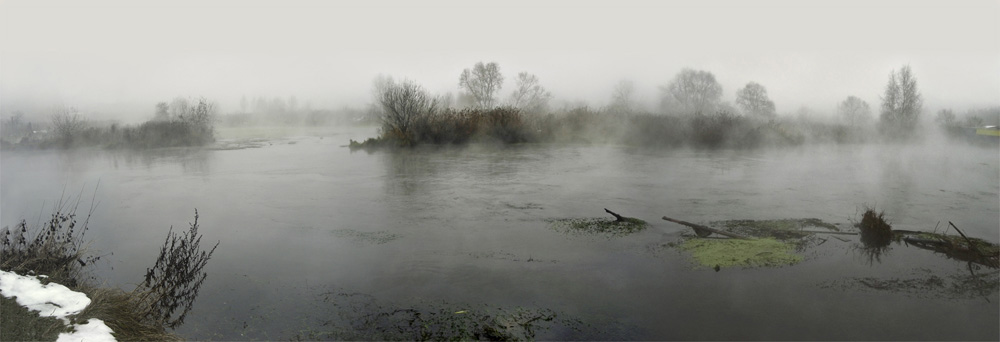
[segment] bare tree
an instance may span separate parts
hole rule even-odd
[[[705,71],[698,71],[691,69],[683,69],[669,84],[660,87],[662,95],[662,105],[668,109],[688,113],[703,113],[712,111],[719,104],[722,94],[722,87],[716,80],[712,73]]]
[[[190,105],[187,99],[180,97],[176,97],[170,104],[170,111],[171,117],[175,119],[179,119],[188,112]]]
[[[736,94],[736,103],[746,114],[757,117],[768,119],[772,119],[776,116],[775,105],[773,101],[769,99],[766,88],[755,82],[749,82],[745,87],[738,90]]]
[[[866,102],[855,96],[850,96],[838,105],[838,113],[842,121],[852,127],[859,127],[871,121],[872,117],[870,106]]]
[[[537,76],[524,72],[520,72],[515,80],[516,86],[515,92],[511,94],[510,105],[521,110],[534,113],[543,112],[548,105],[548,101],[552,98],[551,94],[543,88],[540,84]]]
[[[170,119],[169,106],[166,102],[158,102],[155,107],[154,121],[166,121]]]
[[[936,117],[935,122],[943,126],[955,126],[957,121],[954,112],[950,109],[943,109],[938,112]]]
[[[247,113],[248,106],[249,104],[245,94],[241,98],[240,103],[241,113]]]
[[[188,122],[199,127],[209,128],[214,118],[215,112],[216,112],[214,103],[209,102],[206,98],[199,98],[198,103],[193,107],[191,107],[189,113],[184,117],[184,121]]]
[[[397,83],[389,77],[379,75],[373,83],[373,93],[375,100],[381,107],[382,114],[381,118],[383,134],[409,140],[411,134],[410,130],[412,126],[419,117],[433,115],[437,108],[437,101],[426,92],[423,87],[412,81],[406,80]]]
[[[80,117],[77,109],[70,107],[58,109],[51,119],[53,128],[56,134],[66,143],[72,142],[73,138],[83,130],[85,124],[84,120]]]
[[[911,135],[918,122],[919,116],[921,114],[923,101],[918,89],[916,79],[908,65],[901,68],[898,73],[894,70],[890,75],[882,100],[881,114],[880,118],[883,132],[896,137],[905,137]]]
[[[633,113],[636,109],[633,97],[635,89],[634,83],[630,80],[622,80],[617,83],[612,91],[612,95],[611,102],[609,106],[609,111],[618,114],[628,114]]]
[[[459,85],[475,98],[478,108],[485,109],[490,109],[496,106],[497,103],[495,95],[502,87],[504,78],[500,72],[498,64],[494,62],[487,63],[477,62],[472,69],[466,69],[461,73]]]
[[[31,124],[23,121],[24,113],[20,111],[15,111],[7,120],[3,120],[0,124],[0,137],[17,139],[31,134]]]

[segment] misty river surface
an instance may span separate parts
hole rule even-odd
[[[352,152],[343,144],[374,135],[374,129],[344,128],[328,132],[271,139],[254,149],[167,149],[138,152],[90,150],[25,152],[2,152],[2,226],[44,217],[61,194],[84,197],[78,213],[86,214],[92,196],[99,202],[89,223],[91,248],[107,255],[98,263],[97,277],[109,285],[131,290],[153,263],[169,228],[186,229],[197,208],[204,247],[222,241],[207,267],[208,278],[192,311],[177,333],[192,340],[285,340],[358,312],[361,300],[387,309],[432,306],[471,310],[482,306],[552,310],[561,319],[579,320],[586,328],[538,330],[538,339],[653,339],[657,340],[732,339],[864,339],[997,340],[1000,336],[1000,301],[996,288],[983,295],[958,295],[945,291],[912,289],[880,290],[857,285],[856,279],[952,279],[969,274],[967,263],[897,244],[879,260],[870,260],[857,250],[857,236],[832,239],[804,253],[805,261],[788,267],[716,270],[695,267],[688,253],[670,246],[692,232],[686,227],[661,220],[662,215],[697,223],[736,219],[817,218],[849,230],[866,204],[884,211],[895,229],[932,231],[950,220],[968,235],[996,243],[1000,236],[1000,156],[996,147],[924,143],[913,146],[879,145],[819,145],[768,150],[726,151],[675,149],[652,150],[609,145],[527,145],[502,148],[484,147],[424,149],[405,151]],[[608,217],[603,208],[650,222],[650,228],[625,236],[571,234],[552,228],[554,219]]]

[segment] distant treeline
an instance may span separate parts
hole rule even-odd
[[[795,116],[778,116],[765,88],[753,81],[737,91],[736,107],[721,101],[722,89],[710,72],[684,69],[669,83],[661,87],[661,106],[656,114],[644,111],[633,100],[634,86],[625,80],[615,86],[610,105],[597,109],[584,106],[550,111],[548,104],[551,95],[540,85],[537,76],[521,72],[516,79],[516,89],[507,101],[500,101],[497,95],[504,81],[496,63],[477,63],[473,68],[464,70],[458,84],[463,90],[456,100],[452,95],[433,96],[421,86],[410,80],[397,81],[385,75],[375,78],[373,89],[375,114],[381,126],[379,136],[362,142],[351,141],[351,148],[394,147],[410,147],[424,144],[453,145],[474,142],[516,143],[531,142],[599,142],[646,146],[733,148],[798,145],[808,142],[835,143],[856,143],[882,141],[910,141],[935,133],[920,124],[923,100],[917,88],[916,79],[908,66],[891,73],[883,95],[879,118],[875,120],[869,105],[858,97],[850,96],[838,105],[838,119],[822,120],[802,110]],[[938,124],[949,137],[978,139],[974,131],[985,124],[1000,125],[1000,107],[970,112],[962,122],[950,111],[939,112]]]
[[[184,101],[175,101],[174,105],[168,106],[163,103],[157,105],[158,111],[153,119],[137,125],[120,125],[116,123],[101,124],[87,121],[75,108],[65,108],[53,115],[50,123],[37,125],[30,122],[23,122],[21,113],[3,121],[3,130],[0,136],[0,143],[4,149],[19,148],[63,148],[86,147],[121,148],[145,148],[191,146],[201,146],[215,141],[213,120],[216,114],[214,105],[203,98],[191,103]]]

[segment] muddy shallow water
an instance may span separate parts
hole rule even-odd
[[[950,220],[968,235],[995,242],[1000,238],[1000,159],[997,148],[924,143],[916,146],[824,146],[752,151],[649,150],[605,145],[531,145],[503,148],[438,149],[401,152],[353,152],[341,145],[375,134],[371,129],[342,129],[315,134],[257,140],[244,149],[233,143],[221,149],[172,149],[143,152],[83,151],[3,152],[2,157],[2,226],[47,212],[60,193],[84,193],[86,207],[96,185],[97,210],[90,221],[93,248],[109,254],[95,272],[110,285],[131,289],[154,259],[169,227],[185,228],[198,208],[204,240],[222,242],[207,267],[209,277],[179,334],[191,339],[229,340],[350,337],[345,332],[358,317],[403,308],[460,312],[484,307],[551,311],[558,319],[538,324],[536,339],[923,339],[1000,339],[1000,300],[997,287],[966,288],[968,264],[897,243],[875,260],[861,251],[856,236],[832,239],[801,252],[805,260],[790,267],[716,270],[696,267],[688,254],[672,246],[692,230],[660,219],[664,215],[702,224],[731,219],[817,218],[848,230],[866,203],[884,211],[895,229],[931,231]],[[608,217],[603,208],[650,222],[648,228],[629,235],[573,234],[551,227],[554,219]],[[996,283],[996,270],[978,269],[988,282]]]

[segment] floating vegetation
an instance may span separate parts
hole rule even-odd
[[[1000,246],[977,238],[970,238],[962,236],[940,234],[936,233],[921,232],[914,234],[907,234],[900,239],[908,245],[944,254],[946,257],[962,261],[970,262],[994,268],[998,268],[998,261],[1000,261]]]
[[[628,217],[621,220],[616,220],[604,218],[574,218],[558,219],[550,221],[553,229],[560,232],[572,235],[605,235],[611,237],[621,237],[641,231],[648,227],[648,223],[644,220]]]
[[[714,221],[709,224],[711,225],[736,234],[752,237],[768,237],[780,240],[801,239],[811,235],[812,232],[803,230],[810,227],[817,228],[821,228],[836,232],[840,231],[836,225],[828,223],[816,218],[806,218],[804,219],[786,219],[764,220],[736,220]]]
[[[679,244],[681,250],[691,252],[695,262],[700,265],[718,270],[724,267],[740,266],[745,268],[760,267],[774,267],[795,264],[803,260],[803,256],[793,253],[797,251],[801,252],[812,243],[819,241],[817,245],[827,241],[813,236],[818,232],[830,232],[839,233],[839,229],[834,225],[815,218],[764,220],[737,220],[715,221],[711,223],[714,228],[674,219],[664,216],[665,220],[691,227],[699,238],[690,238]],[[707,239],[712,233],[731,237],[728,239]],[[826,230],[803,230],[810,227],[821,228]],[[673,244],[664,246],[677,246]]]
[[[402,237],[399,235],[385,231],[365,232],[349,229],[338,229],[331,232],[337,237],[349,239],[356,243],[365,244],[373,244],[375,245],[388,243]]]
[[[267,139],[259,138],[250,138],[246,139],[219,141],[209,147],[210,150],[238,150],[264,147],[265,143],[269,143]]]
[[[819,285],[824,288],[896,293],[919,297],[964,298],[990,297],[1000,291],[1000,272],[994,271],[971,274],[957,274],[949,276],[928,275],[909,278],[886,278],[864,277],[835,280]]]
[[[513,209],[524,210],[535,209],[539,210],[544,209],[541,205],[537,203],[533,203],[529,202],[522,205],[515,204],[508,202],[502,202],[503,204],[509,208]]]
[[[579,319],[561,318],[562,314],[548,308],[528,308],[524,307],[508,308],[479,304],[458,304],[439,301],[430,302],[422,301],[409,305],[382,305],[371,295],[359,293],[347,293],[325,292],[316,302],[333,304],[336,311],[307,328],[299,330],[290,340],[380,340],[447,341],[481,340],[500,341],[523,341],[534,340],[537,334],[554,330],[561,336],[566,335],[575,339],[635,339],[626,333],[634,333],[635,329],[624,329],[618,321],[607,321],[595,326],[589,326]]]
[[[556,260],[548,260],[538,259],[530,256],[526,258],[518,256],[512,253],[500,251],[499,252],[493,251],[481,251],[479,252],[475,252],[469,253],[469,256],[476,259],[486,259],[501,260],[517,262],[539,262],[554,263],[559,262]]]
[[[701,266],[717,269],[727,267],[742,267],[746,268],[761,267],[774,267],[795,264],[803,260],[802,256],[794,253],[795,245],[791,243],[770,238],[762,238],[752,240],[691,238],[680,244],[680,248],[691,253],[694,261]]]

